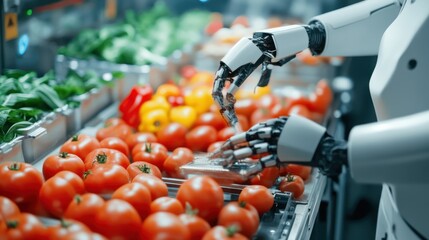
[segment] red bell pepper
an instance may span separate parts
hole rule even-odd
[[[150,86],[144,85],[146,86],[134,86],[131,90],[128,96],[121,102],[119,106],[119,110],[121,113],[121,117],[126,123],[135,128],[139,127],[140,119],[139,114],[139,110],[142,104],[147,101],[150,100],[153,94],[153,90]]]

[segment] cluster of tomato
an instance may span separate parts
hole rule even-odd
[[[274,200],[270,190],[262,186],[247,186],[241,192],[238,200],[224,204],[224,194],[220,184],[206,176],[194,177],[184,182],[178,189],[175,198],[169,197],[167,186],[156,174],[141,173],[121,185],[112,182],[118,179],[107,175],[117,173],[121,166],[117,164],[106,164],[93,167],[82,176],[68,170],[61,170],[51,177],[44,180],[42,174],[30,164],[22,163],[5,163],[0,165],[3,180],[0,185],[0,239],[143,239],[206,239],[249,239],[255,234],[259,226],[260,216],[272,208]],[[93,180],[87,182],[87,172],[95,172],[100,169],[107,171],[97,180],[109,186],[102,191],[93,188]],[[53,217],[60,220],[45,226],[37,216]],[[110,165],[110,169],[102,168]],[[101,192],[109,195],[96,194]]]
[[[257,231],[259,224],[259,217],[273,206],[273,197],[267,187],[273,184],[282,171],[289,172],[294,170],[277,169],[277,175],[271,174],[272,170],[268,169],[255,177],[252,183],[258,183],[262,185],[248,186],[243,190],[238,201],[224,205],[223,192],[219,184],[213,179],[206,177],[190,179],[181,185],[175,198],[169,196],[169,190],[161,176],[182,177],[178,167],[193,160],[195,150],[185,147],[174,147],[175,138],[160,131],[156,134],[146,132],[136,132],[121,119],[112,117],[105,122],[105,127],[98,129],[95,137],[84,134],[75,135],[61,146],[58,154],[49,156],[45,159],[41,173],[34,166],[24,163],[5,163],[0,165],[0,195],[10,199],[1,201],[0,235],[10,239],[102,239],[106,238],[131,239],[157,239],[160,235],[180,237],[178,239],[213,239],[220,234],[226,238],[233,237],[249,238]],[[63,220],[57,224],[45,227],[36,216],[44,216]],[[168,148],[158,141],[164,137],[169,144]],[[215,128],[208,125],[201,125],[200,127]],[[185,136],[184,141],[189,143],[189,137]],[[311,171],[307,171],[307,178]]]

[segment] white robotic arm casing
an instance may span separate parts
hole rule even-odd
[[[279,138],[278,143],[277,153],[278,157],[281,162],[310,162],[316,150],[321,139],[325,133],[326,129],[320,125],[312,121],[300,116],[296,115],[291,115],[288,119],[285,125]]]
[[[321,55],[330,56],[355,56],[376,55],[378,52],[380,40],[385,30],[397,16],[400,10],[400,3],[396,0],[366,0],[347,7],[342,8],[325,14],[320,15],[310,20],[310,22],[315,21],[319,21],[324,26],[326,34],[326,41],[324,49]]]
[[[258,31],[258,32],[271,34],[274,41],[275,46],[276,50],[276,57],[272,60],[278,60],[282,58],[288,57],[302,51],[308,47],[309,38],[307,32],[304,27],[305,26],[299,25],[290,25],[292,26],[287,26],[269,29],[262,31]]]
[[[235,71],[240,67],[248,63],[255,63],[262,55],[262,51],[254,44],[250,38],[244,37],[237,42],[229,52],[222,58],[221,62],[225,63],[229,67],[231,71]],[[237,58],[238,55],[241,58]]]

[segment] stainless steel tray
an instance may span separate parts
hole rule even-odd
[[[59,111],[49,113],[45,116],[39,121],[32,126],[32,129],[25,131],[22,139],[22,152],[25,162],[32,163],[38,160],[45,154],[51,151],[57,146],[62,143],[66,140],[67,132],[67,128],[66,117]]]
[[[1,144],[0,147],[0,163],[6,162],[8,161],[21,162],[25,162],[24,157],[22,149],[22,142],[23,136],[18,136],[18,137],[14,139],[10,142]]]
[[[113,103],[112,94],[111,96],[111,91],[108,86],[104,86],[98,89],[93,89],[86,93],[72,98],[74,100],[80,102],[80,106],[77,108],[75,113],[73,113],[77,115],[72,118],[79,121],[81,126],[87,122],[95,116],[104,109]]]

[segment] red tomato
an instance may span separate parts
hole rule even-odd
[[[95,226],[95,231],[101,234],[109,239],[127,240],[140,239],[139,236],[141,221],[140,217],[138,213],[133,207],[132,205],[125,201],[118,199],[112,199],[107,201],[101,208],[96,215],[94,224]]]
[[[9,218],[14,216],[20,214],[20,210],[16,204],[14,202],[7,198],[2,196],[0,196],[0,222],[5,221],[3,220],[8,220]]]
[[[261,185],[266,187],[269,188],[274,185],[274,184],[276,180],[279,176],[279,169],[276,167],[267,167],[269,168],[265,168],[262,172],[258,174],[254,177],[250,179],[252,185]]]
[[[228,127],[226,128],[225,128],[219,131],[217,135],[217,141],[224,141],[228,140],[228,139],[236,134],[236,132],[233,127]]]
[[[125,141],[119,138],[115,137],[107,137],[100,142],[100,147],[103,148],[107,148],[117,150],[121,152],[126,156],[129,157],[130,155],[130,151],[128,146],[125,142]]]
[[[211,224],[215,223],[218,215],[223,205],[224,198],[223,194],[223,190],[217,182],[211,178],[206,176],[197,176],[192,178],[185,181],[179,188],[177,194],[177,198],[182,204],[184,207],[188,202],[192,208],[198,210],[198,215],[207,221]]]
[[[105,237],[97,233],[87,232],[71,232],[73,233],[69,233],[62,238],[62,240],[78,240],[76,239],[83,240],[107,240]]]
[[[215,128],[211,126],[197,126],[187,133],[186,138],[187,147],[193,151],[196,152],[206,152],[208,148],[208,146],[216,141],[217,141],[217,132]]]
[[[68,171],[62,171],[57,174],[45,182],[40,190],[39,198],[41,203],[46,210],[51,214],[56,217],[62,217],[68,206],[73,199],[76,194],[80,194],[84,193],[85,189],[83,181],[81,177],[72,172]]]
[[[321,114],[325,114],[329,107],[331,103],[333,98],[333,94],[331,89],[327,81],[323,79],[317,83],[314,93],[310,96],[310,100],[312,104],[310,107],[310,110]]]
[[[43,240],[47,239],[46,229],[37,217],[31,214],[27,213],[22,213],[12,217],[8,219],[8,223],[9,222],[17,223],[12,225],[8,225],[6,231],[0,235],[0,238],[10,240]]]
[[[141,174],[143,173],[152,175],[162,179],[162,175],[160,170],[159,169],[159,168],[152,164],[145,162],[140,161],[130,164],[127,168],[127,170],[130,176],[131,181],[136,175]]]
[[[213,143],[208,147],[208,148],[207,152],[209,153],[213,152],[219,148],[224,144],[224,141],[218,141]]]
[[[149,190],[151,194],[152,201],[156,199],[161,197],[168,196],[168,188],[166,184],[160,179],[154,176],[147,174],[140,174],[136,176],[135,177],[132,182],[134,183],[136,182],[141,184],[147,187]]]
[[[139,143],[157,142],[157,138],[153,133],[143,132],[136,132],[138,133],[133,133],[127,137],[125,141],[127,144],[129,148],[129,150],[131,150]]]
[[[78,134],[80,135],[75,135],[60,147],[60,152],[66,152],[70,154],[74,154],[76,155],[83,160],[84,158],[85,160],[86,155],[95,149],[100,148],[100,144],[98,140],[95,138],[91,136],[84,134]]]
[[[144,221],[140,231],[141,235],[141,239],[150,240],[168,239],[172,239],[189,240],[190,238],[190,233],[187,227],[180,221],[179,217],[171,213],[165,212],[158,212],[153,214],[152,214]]]
[[[90,152],[87,156],[84,161],[86,171],[87,170],[94,168],[93,167],[98,165],[113,164],[119,165],[126,169],[130,164],[128,157],[118,150],[105,148],[99,148]]]
[[[139,143],[134,147],[132,151],[133,159],[134,162],[141,161],[150,163],[156,166],[162,171],[164,162],[168,156],[168,150],[162,144],[156,143]]]
[[[66,152],[62,152],[57,155],[51,155],[47,157],[43,164],[43,169],[42,169],[45,180],[49,179],[57,173],[64,170],[70,171],[82,177],[85,170],[84,162],[78,156],[74,154],[70,154]]]
[[[241,193],[240,191],[238,202],[245,202],[252,205],[258,212],[261,217],[265,212],[267,212],[270,210],[274,203],[274,199],[273,195],[269,189],[264,186],[258,185],[249,185],[242,189]]]
[[[307,107],[303,106],[305,105],[300,105],[298,104],[293,106],[292,106],[289,112],[289,115],[299,115],[308,119],[312,118],[311,117],[311,114]]]
[[[287,164],[289,165],[281,166],[279,170],[280,172],[280,176],[284,176],[288,174],[297,175],[301,177],[304,181],[308,179],[310,177],[312,169],[312,167],[308,166],[304,166],[296,164]]]
[[[292,193],[294,198],[299,198],[304,192],[304,182],[301,177],[294,175],[289,175],[281,179],[279,186],[279,190],[283,192],[290,192]]]
[[[250,125],[253,126],[258,123],[260,123],[268,120],[273,118],[273,115],[272,117],[271,113],[270,109],[266,108],[258,108],[257,110],[252,113],[250,120]]]
[[[8,162],[0,164],[0,195],[8,198],[18,204],[30,202],[37,198],[39,191],[42,186],[43,182],[43,176],[36,168],[29,164],[20,162]]]
[[[121,186],[129,182],[130,180],[129,175],[126,169],[119,165],[113,164],[104,164],[95,166],[91,169],[85,173],[84,179],[85,189],[89,192],[100,194],[108,194],[112,193]]]
[[[137,183],[129,183],[122,186],[115,191],[112,196],[112,199],[120,199],[125,201],[132,205],[139,215],[141,219],[145,219],[149,215],[151,211],[151,194],[148,188],[141,184]]]
[[[255,100],[251,98],[247,98],[245,99],[241,99],[237,100],[234,106],[235,108],[236,113],[244,116],[248,119],[250,119],[251,116],[254,111],[258,108],[257,104]]]
[[[166,197],[162,197],[155,199],[150,205],[150,210],[152,214],[158,212],[168,212],[177,215],[184,213],[184,209],[180,201],[179,202],[176,198]]]
[[[183,178],[182,173],[181,175],[180,167],[194,160],[194,156],[193,152],[189,149],[188,148],[180,147],[181,148],[176,148],[170,156],[168,156],[163,165],[163,168],[167,175],[174,178]]]
[[[129,135],[133,133],[133,128],[125,124],[118,124],[120,125],[108,126],[107,127],[98,129],[96,133],[96,138],[97,138],[99,142],[108,137],[117,137],[125,141]]]
[[[215,226],[203,236],[202,240],[248,240],[248,238],[241,234],[236,231],[238,230],[234,227],[227,227],[227,228],[223,226]]]
[[[56,240],[61,239],[70,233],[86,232],[90,232],[90,229],[84,224],[80,222],[73,220],[67,219],[63,219],[60,223],[56,225],[52,225],[47,227],[47,231],[48,239],[52,240]]]
[[[104,127],[115,126],[123,124],[127,124],[126,123],[123,119],[115,117],[111,118],[108,118],[104,123]]]
[[[181,221],[188,229],[191,235],[190,240],[200,240],[210,229],[211,228],[209,224],[204,219],[193,214],[189,214],[185,213],[179,216],[179,217]]]
[[[272,116],[273,118],[277,118],[283,116],[288,116],[290,113],[291,108],[296,105],[302,105],[308,107],[312,104],[310,100],[307,97],[301,96],[293,98],[284,98],[280,99],[279,103],[276,104],[271,110]]]
[[[259,98],[256,104],[257,104],[257,108],[271,109],[275,105],[278,103],[279,103],[279,98],[276,96],[272,94],[266,94]]]
[[[196,121],[193,126],[195,127],[200,126],[206,125],[214,127],[216,130],[220,130],[226,127],[227,127],[227,123],[220,114],[218,111],[217,113],[211,112],[207,112],[198,116]]]
[[[182,147],[186,146],[186,138],[187,128],[183,125],[179,123],[174,122],[168,124],[160,129],[157,133],[158,142],[166,147],[169,151],[173,151],[175,148]]]
[[[76,195],[70,203],[67,208],[64,214],[64,218],[76,220],[83,223],[87,226],[92,230],[95,230],[94,225],[95,215],[99,212],[101,208],[104,204],[104,200],[96,194],[90,193],[86,193],[82,195]]]
[[[238,232],[250,238],[256,233],[259,226],[259,216],[257,210],[251,205],[244,202],[230,202],[223,207],[219,214],[218,224],[225,227],[234,226],[234,225],[238,227]]]

